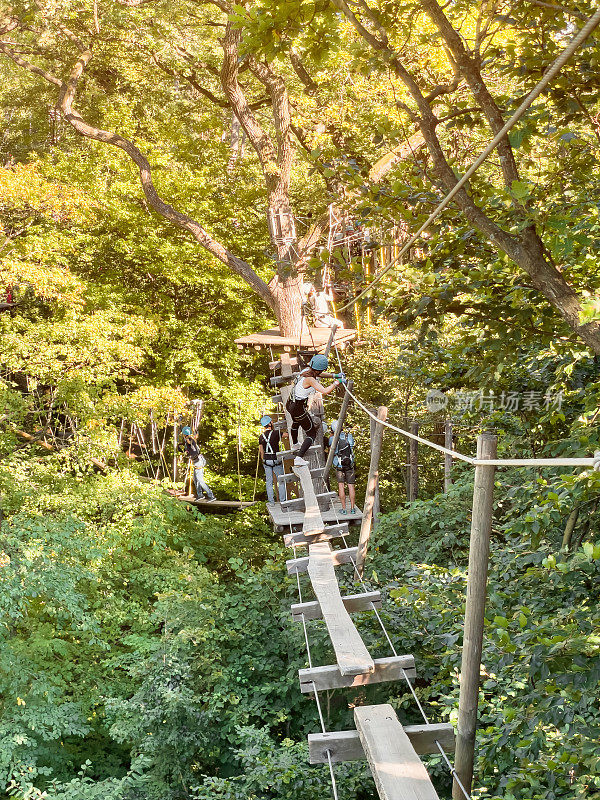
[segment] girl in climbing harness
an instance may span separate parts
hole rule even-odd
[[[192,462],[194,470],[194,481],[196,500],[202,500],[206,494],[206,501],[213,501],[216,499],[212,491],[204,479],[204,468],[206,465],[206,460],[201,453],[190,426],[185,426],[182,430],[183,440],[183,448]]]
[[[263,416],[260,421],[263,431],[259,438],[259,449],[263,462],[265,473],[268,504],[273,506],[274,502],[274,478],[284,473],[283,465],[278,459],[277,454],[279,450],[281,437],[279,431],[274,430],[271,417],[267,416]],[[284,502],[287,498],[285,483],[279,482],[279,496],[280,502]],[[287,436],[286,432],[282,435]]]
[[[319,425],[312,417],[308,411],[308,398],[317,391],[326,396],[343,382],[343,378],[337,379],[327,387],[323,387],[317,379],[328,367],[328,358],[321,354],[313,356],[308,367],[301,371],[296,380],[286,404],[286,409],[292,418],[291,435],[293,449],[297,448],[299,428],[303,429],[306,434],[294,460],[294,466],[305,466],[309,463],[304,459],[305,454],[312,445],[316,437]]]
[[[336,475],[338,483],[338,493],[342,507],[341,514],[347,514],[346,506],[345,485],[347,485],[350,502],[350,514],[356,514],[355,499],[355,478],[354,439],[351,433],[347,433],[341,430],[333,461],[333,465],[336,469]],[[339,420],[336,420],[331,423],[331,430],[334,435],[339,425]],[[330,447],[333,441],[333,435],[329,440]]]

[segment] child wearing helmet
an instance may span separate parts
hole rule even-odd
[[[259,451],[262,459],[265,472],[267,497],[269,506],[274,504],[274,477],[284,474],[283,464],[278,459],[277,453],[279,451],[281,436],[279,432],[274,430],[271,417],[265,415],[261,418],[260,423],[263,428],[263,432],[259,437]],[[281,503],[287,499],[285,484],[281,482],[279,492],[279,497]],[[282,435],[287,436],[287,432]]]
[[[347,485],[350,502],[350,514],[356,514],[355,497],[355,484],[354,439],[352,433],[347,434],[342,430],[339,437],[333,461],[333,465],[336,470],[336,476],[338,483],[338,493],[342,507],[341,514],[347,514],[346,505],[345,485]],[[338,427],[340,425],[339,420],[334,420],[331,424],[332,433],[335,434]],[[334,436],[329,437],[329,446],[331,447]]]
[[[316,437],[319,425],[308,412],[308,398],[317,391],[326,396],[333,391],[341,382],[337,379],[327,387],[322,386],[317,379],[328,367],[328,358],[321,354],[313,356],[308,367],[301,371],[298,377],[286,404],[286,408],[292,419],[292,425],[290,430],[293,449],[297,447],[299,428],[304,429],[305,437],[294,460],[294,466],[305,466],[309,463],[304,459],[305,454],[312,445]]]
[[[211,489],[206,483],[204,476],[204,468],[206,465],[206,460],[201,453],[192,430],[189,426],[185,426],[182,430],[183,440],[183,448],[192,462],[194,469],[193,475],[195,488],[195,495],[197,500],[203,499],[205,494],[208,501],[213,501],[216,499]]]

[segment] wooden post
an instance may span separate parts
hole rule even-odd
[[[178,443],[178,428],[177,419],[174,412],[173,445],[174,449],[173,458],[173,482],[176,483],[178,479],[177,449]]]
[[[418,498],[419,484],[418,446],[418,441],[411,439],[409,441],[409,464],[408,499],[410,503]],[[419,423],[415,421],[410,422],[410,433],[418,436],[419,428]]]
[[[333,437],[332,442],[327,459],[323,475],[326,485],[329,486],[329,474],[339,439],[345,420],[351,398],[349,393],[345,391],[338,419],[339,423]],[[352,380],[349,380],[347,386],[347,387],[351,392],[354,386]]]
[[[473,502],[467,585],[461,672],[455,769],[466,791],[470,794],[472,784],[480,673],[491,527],[492,521],[495,466],[477,465],[475,469]],[[487,433],[479,435],[477,441],[477,459],[495,459],[497,454],[497,436]],[[452,796],[454,800],[464,800],[461,790],[455,779]]]
[[[357,558],[357,569],[361,577],[363,576],[365,559],[371,532],[375,493],[378,477],[378,467],[382,444],[384,427],[381,422],[387,420],[388,407],[380,406],[377,415],[378,422],[375,426],[375,432],[372,443],[369,473],[363,509],[363,516],[359,539]]]
[[[375,489],[373,512],[373,524],[377,524],[380,514],[380,506],[379,483],[379,476],[378,474]],[[372,450],[374,441],[377,424],[371,417],[370,420],[370,440],[371,448]]]
[[[452,482],[451,472],[453,459],[452,456],[446,453],[445,455],[444,468],[444,492],[448,492]],[[451,421],[447,420],[444,426],[444,446],[448,449],[453,449],[453,444],[452,425]]]
[[[324,351],[324,356],[328,357],[335,338],[336,333],[338,328],[338,324],[335,324],[331,327],[331,331],[328,342]]]

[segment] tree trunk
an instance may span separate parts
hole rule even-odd
[[[272,291],[276,299],[278,321],[282,336],[300,336],[302,324],[302,297],[301,293],[302,275],[297,274],[283,279],[276,277],[271,285]]]

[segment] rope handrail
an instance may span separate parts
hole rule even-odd
[[[468,456],[453,449],[450,449],[405,430],[389,422],[380,420],[344,385],[344,389],[363,411],[376,422],[399,433],[404,436],[474,466],[512,466],[535,467],[540,466],[557,467],[561,466],[582,467],[590,467],[595,468],[598,463],[598,456],[588,457],[566,457],[530,458],[480,459]]]

